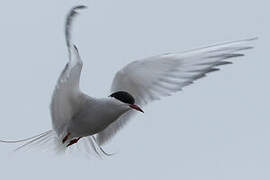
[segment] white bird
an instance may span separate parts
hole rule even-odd
[[[87,138],[92,148],[98,153],[108,154],[100,147],[105,143],[109,141],[131,118],[137,112],[144,112],[141,108],[151,101],[156,100],[182,90],[182,88],[193,83],[196,80],[206,76],[207,72],[208,73],[220,70],[216,67],[232,63],[227,60],[245,55],[239,52],[253,48],[247,44],[257,38],[248,39],[220,44],[178,53],[169,53],[140,60],[134,61],[127,65],[116,73],[111,86],[111,90],[112,94],[107,97],[100,99],[88,96],[80,90],[80,77],[83,64],[79,54],[78,50],[71,40],[71,31],[73,19],[77,13],[78,10],[86,8],[85,6],[75,6],[69,13],[66,18],[65,31],[66,40],[69,56],[69,60],[61,74],[54,90],[50,107],[52,120],[53,129],[33,137],[17,141],[0,141],[10,143],[27,142],[19,148],[35,143],[45,141],[55,137],[59,145],[65,149],[78,142],[80,138]]]

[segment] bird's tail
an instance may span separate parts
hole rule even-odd
[[[17,140],[0,140],[1,143],[8,143],[17,144],[22,143],[22,145],[21,145],[14,150],[15,151],[19,151],[17,150],[23,149],[27,147],[29,147],[33,145],[41,145],[47,143],[53,139],[54,139],[55,135],[56,135],[54,131],[53,130],[49,130],[47,131],[42,133],[28,138]]]
[[[31,149],[45,150],[57,154],[72,153],[78,150],[88,154],[94,154],[98,157],[100,158],[113,155],[106,152],[104,150],[101,146],[98,145],[94,136],[90,136],[82,138],[78,143],[73,145],[69,147],[66,146],[66,144],[63,144],[61,139],[59,139],[55,131],[53,130],[49,130],[47,131],[42,133],[31,137],[19,140],[12,141],[10,140],[0,140],[0,143],[11,143],[16,144],[23,143],[15,149],[13,150],[15,151]]]

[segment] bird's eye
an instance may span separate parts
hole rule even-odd
[[[134,104],[135,103],[135,99],[127,92],[123,91],[120,91],[116,92],[110,95],[109,97],[115,97],[113,98],[117,99],[122,102],[130,104]]]

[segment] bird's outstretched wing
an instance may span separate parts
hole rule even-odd
[[[74,17],[78,14],[77,11],[86,8],[86,6],[77,6],[72,8],[68,15],[66,19],[65,30],[66,42],[68,50],[69,60],[59,77],[57,84],[53,93],[51,104],[51,113],[54,131],[55,130],[59,136],[61,131],[62,133],[63,128],[69,119],[71,119],[71,115],[73,114],[72,102],[80,92],[79,85],[80,77],[82,66],[82,61],[79,55],[78,50],[75,45],[72,44],[71,37],[71,31]]]
[[[229,64],[231,64],[230,60],[236,57],[243,56],[242,51],[253,48],[248,43],[256,38],[249,39],[225,43],[210,46],[181,53],[170,53],[158,56],[156,56],[132,62],[117,72],[114,78],[111,89],[112,92],[121,91],[127,91],[135,98],[136,104],[142,106],[154,100],[158,100],[162,97],[167,96],[179,91],[184,87],[191,84],[196,80],[206,76],[207,73],[213,72],[219,70],[218,66]],[[133,111],[127,113],[122,116],[103,131],[97,135],[97,142],[101,145],[110,139],[130,118],[134,113]]]

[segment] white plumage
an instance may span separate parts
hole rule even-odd
[[[20,142],[29,141],[21,147],[50,138],[55,138],[57,142],[56,144],[63,149],[75,143],[81,138],[88,138],[90,146],[95,152],[107,155],[100,146],[110,140],[118,131],[122,127],[126,124],[137,111],[132,110],[142,110],[131,101],[123,101],[122,97],[130,99],[134,98],[136,104],[142,107],[154,100],[162,99],[162,97],[171,95],[176,92],[180,91],[186,86],[191,84],[196,80],[206,76],[207,73],[219,70],[218,66],[232,63],[228,60],[244,55],[241,51],[253,48],[248,44],[256,38],[225,43],[192,50],[179,53],[171,53],[155,56],[132,62],[117,72],[114,78],[111,88],[112,93],[125,91],[130,95],[122,94],[120,99],[115,96],[101,99],[90,97],[82,92],[79,87],[81,71],[83,64],[77,48],[71,41],[71,30],[73,19],[79,10],[85,8],[85,6],[77,6],[72,9],[67,17],[65,29],[66,40],[69,56],[69,60],[58,80],[53,94],[50,108],[51,110],[53,129],[34,137],[18,141],[1,141],[4,142]]]

